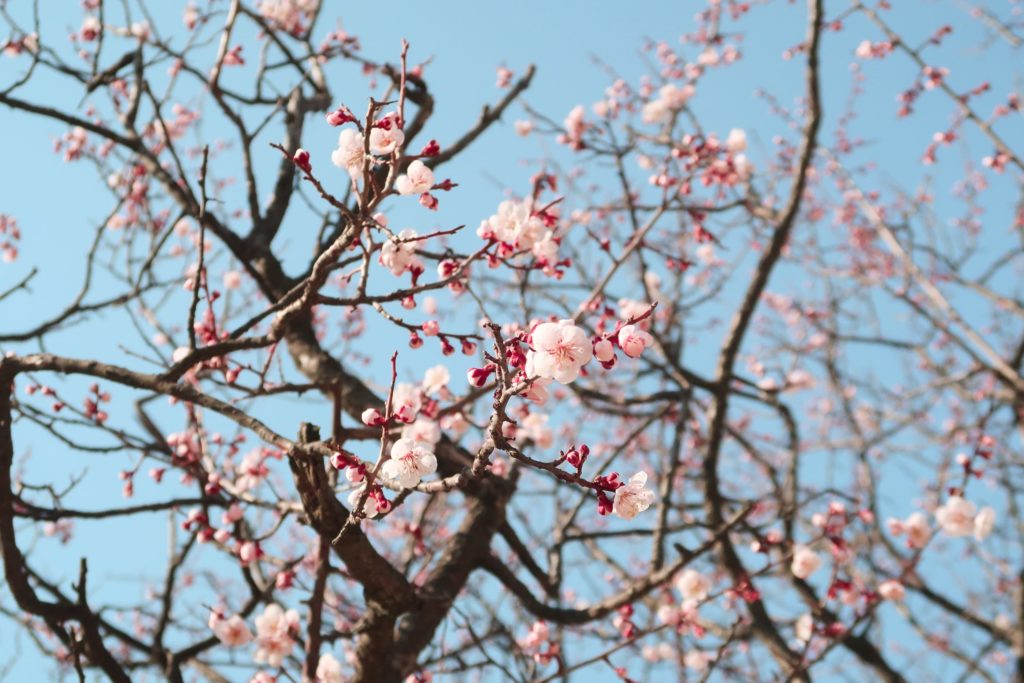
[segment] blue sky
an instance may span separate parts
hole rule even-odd
[[[426,134],[445,144],[475,122],[481,106],[503,95],[495,86],[495,68],[503,64],[519,74],[532,62],[539,68],[526,100],[557,121],[575,105],[596,102],[610,82],[607,74],[594,63],[595,55],[632,83],[647,70],[641,48],[648,39],[665,39],[676,45],[679,34],[693,27],[692,15],[701,5],[691,1],[630,3],[528,0],[515,3],[331,3],[319,28],[331,27],[330,13],[340,10],[344,29],[359,36],[368,58],[394,61],[402,36],[412,42],[411,62],[431,59],[426,74],[436,101],[436,113]],[[0,328],[26,329],[65,306],[82,279],[82,254],[112,203],[99,179],[85,166],[63,164],[49,147],[65,129],[60,125],[0,109],[0,151],[9,170],[0,198],[0,211],[17,217],[24,233],[19,262],[0,266],[0,291],[21,278],[33,264],[41,267],[31,296],[16,296],[0,303]],[[755,90],[764,89],[788,107],[802,91],[802,61],[782,59],[782,51],[801,42],[805,30],[803,5],[777,2],[755,8],[744,24],[743,61],[724,76],[708,80],[695,104],[701,119],[723,133],[734,127],[747,129],[756,163],[758,147],[769,150],[772,136],[790,134]],[[868,94],[859,101],[854,131],[871,142],[864,153],[881,166],[872,179],[881,190],[895,185],[913,191],[920,182],[932,182],[938,212],[960,210],[948,190],[963,171],[959,163],[944,163],[923,171],[918,159],[934,133],[948,125],[953,109],[949,103],[929,101],[912,120],[897,119],[895,95],[912,83],[917,71],[904,57],[864,64]],[[440,228],[465,223],[472,227],[492,212],[506,189],[525,192],[537,158],[554,149],[552,143],[514,136],[511,123],[523,113],[514,106],[508,115],[444,173],[460,183],[459,192],[443,197],[441,211],[430,219]],[[957,39],[936,52],[936,61],[953,65],[949,80],[960,90],[989,79],[1010,86],[1005,64],[1019,55],[1000,43],[980,52],[987,35],[952,2],[899,2],[890,21],[921,41],[943,22],[956,26]],[[97,576],[109,571],[115,578],[96,588],[103,591],[140,590],[139,573],[152,568],[151,557],[165,554],[166,539],[159,533],[142,533],[130,522],[99,525],[79,524],[79,543],[87,547]],[[829,143],[850,86],[853,48],[864,38],[879,40],[879,31],[860,20],[849,22],[843,33],[826,35],[822,69],[826,108],[822,140]],[[116,345],[132,335],[123,318],[114,324],[88,325],[49,338],[49,350],[75,356],[90,355],[135,366]],[[993,250],[1001,245],[1016,198],[1012,178],[989,176],[993,186],[986,195],[986,220],[995,224]],[[7,681],[34,681],[42,665],[26,638],[14,637],[10,622],[0,621],[0,663],[12,643],[25,653]],[[368,93],[365,80],[347,69],[330,71],[335,96],[359,112]],[[42,34],[53,40],[81,24],[77,2],[47,8]],[[305,143],[317,168],[334,173],[327,160],[337,131],[312,124]],[[28,428],[21,443],[31,443],[34,458],[29,471],[70,456]],[[67,96],[59,79],[44,75],[26,93],[45,102],[70,106],[80,95]],[[281,402],[274,426],[289,434],[296,420],[324,408],[308,402]],[[311,227],[291,220],[280,239],[297,263]],[[107,476],[106,484],[75,493],[82,507],[101,504],[119,491],[117,481]],[[182,2],[154,2],[160,30],[178,31]],[[117,455],[88,464],[91,475],[100,479],[126,466]],[[52,540],[43,539],[34,558],[43,563],[68,561]],[[0,58],[0,88],[21,73],[17,60]],[[866,356],[848,359],[851,364],[878,373],[895,371]],[[799,289],[804,283],[784,272],[771,289]],[[975,160],[991,150],[973,132],[967,139]],[[423,221],[422,213],[398,207],[391,221]],[[375,331],[366,341],[391,348],[396,338]],[[886,482],[887,493],[897,500],[908,481]],[[1004,133],[1011,146],[1024,141],[1020,126]],[[215,121],[203,132],[211,138],[229,134]],[[257,158],[271,164],[277,152],[261,147]],[[9,9],[17,16],[29,3],[9,0]],[[830,16],[846,7],[844,3],[825,3]],[[693,360],[699,366],[704,352],[711,358],[716,348],[711,344]],[[811,476],[824,473],[825,464],[811,462]],[[944,148],[939,154],[960,157],[960,148]],[[246,44],[246,58],[256,59],[255,44]],[[590,680],[614,680],[597,669]],[[245,74],[228,74],[241,84]],[[163,530],[162,517],[151,528]],[[74,461],[68,472],[85,466]]]

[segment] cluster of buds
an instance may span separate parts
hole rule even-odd
[[[103,424],[109,417],[108,413],[100,409],[99,405],[102,403],[109,403],[111,399],[110,393],[105,392],[101,392],[98,384],[95,383],[90,386],[90,392],[93,396],[87,397],[84,401],[84,412],[86,417],[93,420],[98,424]]]
[[[613,510],[613,500],[607,493],[613,492],[625,484],[620,480],[617,471],[607,475],[603,475],[594,480],[594,483],[597,488],[598,506],[598,513],[603,516],[610,514]]]

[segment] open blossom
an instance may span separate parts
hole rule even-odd
[[[333,164],[346,170],[353,179],[362,174],[365,155],[363,138],[359,132],[352,128],[345,128],[339,135],[339,147],[331,153],[331,160]]]
[[[531,335],[533,349],[527,355],[527,375],[549,378],[564,384],[570,383],[578,377],[581,367],[589,361],[593,354],[592,344],[582,329],[577,327],[571,320],[562,320],[556,323],[552,322],[542,323],[536,326]]]
[[[682,108],[694,93],[694,88],[689,85],[681,87],[672,84],[668,84],[659,89],[659,97],[644,105],[642,112],[642,119],[644,123],[662,123],[668,120],[672,113]]]
[[[741,129],[732,129],[729,134],[725,142],[725,146],[728,151],[735,154],[745,151],[747,146],[746,132]]]
[[[526,391],[522,394],[524,398],[538,405],[543,406],[547,401],[549,397],[549,390],[548,388],[552,381],[551,379],[537,377],[530,385]]]
[[[675,579],[675,585],[685,600],[702,600],[706,598],[711,586],[711,582],[705,576],[693,569],[687,568]]]
[[[215,620],[211,616],[211,623],[214,634],[226,647],[238,647],[246,644],[253,639],[253,635],[248,626],[240,616],[236,614],[227,619],[219,618]]]
[[[406,438],[401,438],[395,442],[391,449],[391,457],[381,466],[381,475],[386,479],[392,481],[405,488],[411,488],[419,484],[423,477],[436,471],[437,465],[436,457],[427,449],[423,443]]]
[[[973,524],[973,532],[976,540],[981,541],[985,539],[991,532],[994,526],[996,519],[996,514],[994,508],[986,506],[980,510],[974,519]]]
[[[549,626],[543,621],[536,621],[531,627],[530,631],[524,637],[519,640],[519,644],[523,649],[530,650],[541,647],[549,640],[550,636]]]
[[[905,596],[905,590],[903,585],[897,580],[887,580],[878,585],[878,594],[885,600],[898,602],[903,600]]]
[[[380,127],[373,128],[370,132],[369,144],[371,153],[377,155],[389,155],[396,151],[404,142],[404,132],[396,126],[392,125],[388,130]]]
[[[633,518],[639,513],[648,509],[653,502],[655,497],[654,493],[646,488],[647,476],[646,472],[638,472],[632,476],[626,484],[615,490],[612,511],[624,519],[629,520]]]
[[[405,439],[409,439],[423,444],[432,446],[440,440],[441,435],[440,428],[437,422],[423,417],[419,417],[414,422],[403,427],[401,436]]]
[[[903,523],[903,528],[907,535],[907,543],[912,548],[923,548],[926,544],[931,534],[931,531],[926,517],[921,512],[914,512]]]
[[[950,496],[946,503],[935,510],[935,517],[943,532],[950,536],[963,536],[972,533],[974,525],[975,505],[960,496]]]
[[[420,410],[422,405],[419,388],[414,385],[406,383],[399,383],[395,387],[392,399],[392,407],[393,415],[402,422],[409,423],[413,422]]]
[[[407,270],[415,267],[419,262],[415,254],[415,241],[409,241],[397,242],[393,240],[388,240],[382,245],[379,258],[381,264],[388,268],[394,275],[399,276]],[[411,240],[418,236],[414,229],[405,229],[400,232],[398,236],[402,240]]]
[[[375,518],[380,512],[377,500],[373,495],[368,496],[363,504],[362,513],[366,518]],[[365,485],[352,491],[349,495],[347,499],[350,509],[354,511],[358,508],[359,500],[363,495],[366,488]],[[348,469],[345,473],[348,474]]]
[[[256,617],[255,622],[258,648],[254,656],[256,663],[266,663],[272,667],[280,667],[284,659],[292,650],[295,644],[294,635],[298,632],[300,619],[298,612],[294,610],[284,611],[278,604],[271,604],[266,607],[262,615]]]
[[[819,555],[806,546],[802,545],[795,546],[791,565],[791,571],[797,578],[806,579],[820,567],[821,563],[821,559]]]
[[[437,365],[425,371],[424,380],[422,384],[425,394],[435,394],[442,391],[446,387],[450,381],[450,372],[444,365]]]
[[[507,200],[500,203],[497,212],[489,218],[483,221],[477,231],[478,236],[484,239],[493,239],[520,249],[530,249],[547,233],[542,219],[533,213],[534,207],[531,199]]]
[[[341,663],[330,653],[325,653],[320,656],[316,671],[316,675],[318,683],[344,683],[345,678],[342,671]]]
[[[653,344],[653,337],[647,332],[633,324],[622,326],[619,332],[618,337],[619,345],[627,356],[632,358],[636,358],[640,356],[645,348]]]
[[[520,421],[520,430],[516,433],[519,440],[529,439],[533,441],[536,447],[542,449],[546,449],[551,448],[554,442],[554,431],[547,424],[550,416],[539,413],[532,412]]]
[[[406,195],[421,194],[430,192],[434,184],[434,175],[432,170],[420,160],[416,160],[409,164],[405,174],[398,177],[395,182],[395,188],[398,193],[402,195]]]

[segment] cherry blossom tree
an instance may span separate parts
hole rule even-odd
[[[1020,53],[1020,5],[960,7],[968,35],[984,35],[982,46],[958,41],[960,27],[902,22],[887,2],[746,3],[712,0],[643,48],[647,73],[621,73],[609,64],[606,91],[573,93],[580,105],[558,113],[529,95],[544,66],[497,66],[497,98],[454,140],[436,136],[430,59],[405,40],[367,47],[335,21],[343,6],[311,0],[197,0],[181,7],[178,26],[157,20],[142,0],[61,7],[71,35],[40,19],[49,3],[9,0],[0,7],[7,30],[0,84],[5,136],[39,119],[60,131],[53,160],[102,179],[109,211],[95,225],[81,286],[43,280],[48,259],[67,257],[59,232],[27,215],[0,215],[3,304],[34,313],[2,317],[0,373],[0,610],[68,680],[305,682],[471,680],[1024,680],[1024,539],[1021,418],[1024,413],[1024,221],[1021,104],[1012,72],[971,83],[957,76],[961,61]],[[535,149],[482,216],[463,209],[459,159],[503,124]],[[802,37],[779,57],[783,92],[731,77],[771,11],[800,22]],[[140,583],[91,571],[109,549],[80,540],[86,528],[112,529],[122,553],[155,534],[168,546]],[[756,91],[771,128],[725,127],[701,112],[708,100]],[[875,158],[877,139],[916,171],[892,177]],[[49,254],[23,250],[21,233],[49,230],[55,239]],[[8,159],[5,191],[25,192],[37,184]],[[884,123],[857,116],[873,97],[888,107]],[[896,92],[871,82],[883,70],[907,79]]]

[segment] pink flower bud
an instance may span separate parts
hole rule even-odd
[[[309,152],[301,148],[300,148],[293,154],[293,163],[300,169],[307,174],[311,173],[311,165]]]

